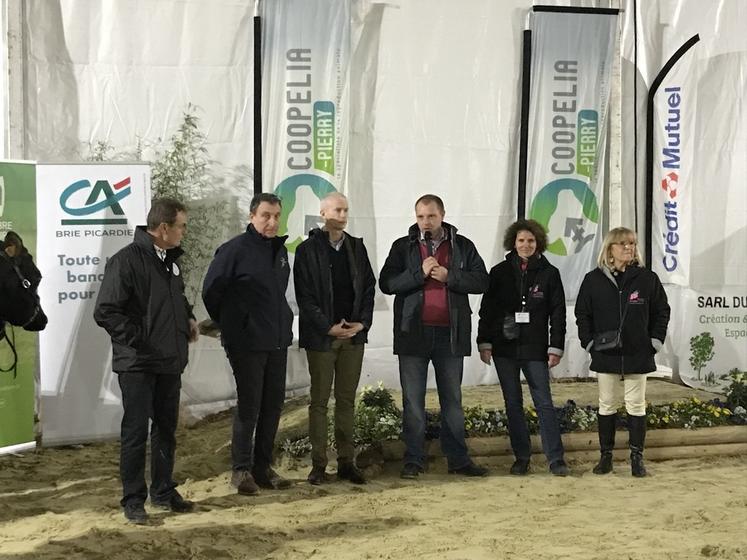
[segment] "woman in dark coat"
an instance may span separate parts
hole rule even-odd
[[[598,258],[598,267],[586,275],[579,290],[575,310],[580,342],[591,355],[590,369],[598,373],[599,401],[598,423],[601,459],[593,471],[596,475],[612,472],[612,453],[615,437],[616,413],[623,400],[620,391],[624,385],[624,399],[628,420],[630,454],[632,474],[638,477],[647,476],[642,457],[646,428],[645,391],[647,374],[656,370],[654,356],[661,348],[665,340],[670,314],[666,293],[656,274],[642,267],[634,231],[621,227],[611,230],[606,236]]]
[[[6,254],[10,257],[12,262],[18,267],[22,275],[30,282],[32,291],[36,292],[42,277],[41,273],[34,263],[32,256],[25,247],[21,238],[18,234],[13,231],[8,231],[4,239],[3,248]]]
[[[532,220],[519,220],[508,228],[504,237],[504,247],[508,252],[504,261],[491,268],[489,288],[482,299],[477,341],[481,360],[488,365],[494,359],[506,406],[510,439],[515,460],[510,470],[511,474],[522,475],[528,472],[531,453],[530,435],[524,414],[520,372],[525,374],[538,416],[543,449],[553,475],[564,476],[568,475],[556,412],[552,399],[549,381],[549,369],[558,364],[563,353],[566,324],[565,296],[559,272],[542,254],[547,246],[546,235],[541,225]]]

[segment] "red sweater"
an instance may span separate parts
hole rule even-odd
[[[449,327],[448,289],[446,284],[429,277],[425,279],[424,290],[424,302],[422,312],[422,323],[427,326],[432,326]],[[450,245],[448,241],[444,241],[439,246],[434,255],[441,266],[449,268],[450,260]],[[427,247],[421,243],[420,248],[421,260],[425,260],[428,256],[427,251]]]

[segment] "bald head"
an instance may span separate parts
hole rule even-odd
[[[333,192],[323,198],[320,204],[320,214],[325,223],[325,228],[329,231],[336,231],[340,232],[344,230],[347,224],[348,212],[348,204],[347,197],[341,193],[337,192]]]
[[[328,208],[334,206],[338,204],[343,203],[347,206],[347,198],[344,194],[337,192],[332,192],[324,197],[320,202],[320,211],[323,211]]]

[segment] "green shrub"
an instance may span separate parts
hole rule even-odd
[[[380,381],[376,388],[364,387],[355,410],[354,420],[355,434],[355,445],[360,446],[366,446],[376,442],[399,439],[402,427],[402,416],[389,390],[385,388]],[[331,427],[332,436],[334,431]]]
[[[739,407],[747,410],[747,372],[742,371],[738,368],[734,368],[721,378],[730,380],[726,393],[726,401],[729,407],[733,410]]]
[[[734,369],[728,375],[732,381],[725,403],[717,399],[705,402],[693,397],[667,404],[647,406],[647,423],[650,428],[679,428],[692,429],[732,424],[747,424],[747,373]],[[402,415],[389,391],[380,382],[376,388],[364,387],[356,407],[354,419],[356,447],[365,447],[380,442],[399,439],[402,428]],[[464,407],[465,430],[468,437],[482,437],[508,434],[507,416],[503,410],[485,409],[480,406]],[[555,407],[562,433],[592,431],[597,430],[597,410],[591,406],[579,407],[571,399],[561,407]],[[304,455],[311,450],[308,437],[304,436],[293,441],[287,440],[281,445],[282,450],[294,456]],[[427,411],[426,438],[431,439],[439,438],[440,430],[440,415],[438,411]],[[536,434],[539,430],[538,414],[533,407],[527,407],[524,412],[530,433]],[[334,432],[333,411],[331,407],[328,425],[329,443],[334,447]],[[618,412],[621,429],[627,424],[626,408],[622,407]]]

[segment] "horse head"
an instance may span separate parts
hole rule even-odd
[[[37,294],[32,290],[30,285],[10,259],[5,255],[4,251],[0,251],[0,323],[5,321],[30,331],[39,331],[45,329],[47,322],[47,318],[41,308]]]

